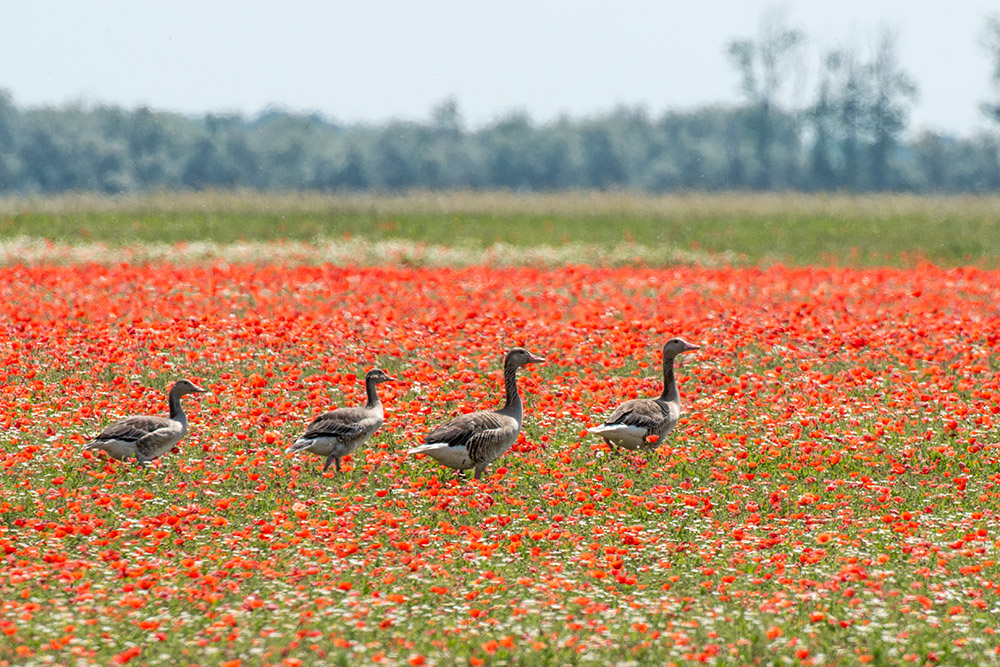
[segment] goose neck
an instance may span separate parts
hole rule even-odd
[[[504,372],[504,378],[506,397],[505,411],[512,411],[520,413],[521,409],[521,400],[517,385],[517,374],[518,366],[512,364],[510,365],[505,365]]]
[[[669,357],[665,356],[663,359],[663,390],[659,400],[670,402],[679,402],[679,393],[677,387],[674,371],[674,363],[675,357],[671,356]]]
[[[366,407],[370,410],[380,403],[380,400],[377,393],[377,382],[372,378],[367,378],[365,384],[367,396],[367,402]]]
[[[181,394],[172,390],[169,395],[169,415],[171,420],[178,421],[182,423],[186,423],[186,416],[181,405]]]

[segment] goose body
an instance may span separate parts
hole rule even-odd
[[[340,408],[316,417],[309,425],[303,435],[285,451],[292,453],[307,451],[326,458],[323,469],[324,473],[330,467],[331,463],[335,464],[337,472],[341,472],[341,459],[350,454],[362,445],[380,428],[384,421],[384,409],[377,393],[377,385],[394,379],[381,370],[373,369],[366,374],[365,383],[367,395],[367,402],[365,406],[344,408]]]
[[[480,479],[488,465],[507,452],[517,439],[523,421],[523,407],[516,383],[517,369],[526,364],[544,362],[543,358],[538,357],[522,348],[513,348],[506,356],[504,366],[506,402],[500,410],[476,412],[459,416],[429,433],[420,446],[410,449],[407,453],[428,455],[447,467],[460,471],[475,469],[474,478]]]
[[[680,338],[674,338],[666,342],[662,351],[664,386],[662,394],[656,398],[642,398],[628,400],[617,407],[602,425],[590,428],[590,432],[601,437],[609,444],[633,451],[656,449],[659,444],[674,428],[680,417],[681,411],[680,399],[674,374],[674,358],[681,353],[699,349],[699,346],[687,342]],[[655,436],[655,442],[648,441]]]
[[[192,393],[203,393],[207,391],[185,379],[174,383],[169,393],[168,401],[170,413],[168,418],[153,416],[132,416],[116,422],[108,426],[92,441],[84,446],[84,450],[102,450],[113,458],[120,460],[135,459],[142,464],[157,458],[170,451],[184,436],[188,430],[188,421],[180,402],[182,396]]]

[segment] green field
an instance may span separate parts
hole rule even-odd
[[[924,259],[942,265],[996,266],[1000,251],[1000,197],[835,196],[724,194],[675,195],[654,197],[624,193],[531,194],[493,193],[419,193],[397,196],[244,193],[165,194],[129,197],[69,196],[50,199],[0,199],[0,240],[42,238],[61,243],[101,243],[115,246],[206,241],[225,244],[247,241],[341,242],[345,240],[388,241],[397,240],[447,247],[458,245],[474,250],[501,243],[515,247],[564,246],[669,248],[708,256],[721,255],[728,264],[771,264],[907,265]],[[647,264],[674,263],[674,253],[651,254],[643,258]],[[627,264],[632,258],[626,253],[620,261]]]
[[[450,665],[955,665],[1000,665],[1000,270],[1000,261],[1000,200],[969,198],[750,196],[423,194],[388,197],[210,193],[119,198],[0,199],[0,604],[0,665],[300,666],[317,664]],[[406,451],[447,418],[502,402],[501,353],[521,344],[547,359],[519,373],[526,413],[519,442],[475,481]],[[661,390],[660,348],[677,334],[701,346],[677,365],[683,418],[655,453],[616,453],[588,431],[623,400]],[[383,387],[387,422],[338,472],[323,473],[320,458],[285,452],[317,413],[365,400],[358,377],[376,365],[399,379]],[[192,428],[177,449],[142,467],[82,449],[105,425],[128,414],[163,414],[166,387],[185,376],[212,392],[185,399]]]

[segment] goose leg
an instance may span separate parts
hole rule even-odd
[[[339,457],[335,457],[334,460],[337,473],[341,473],[341,458]]]
[[[331,454],[326,460],[323,469],[324,474],[335,460],[335,457]],[[339,461],[337,461],[337,469],[339,473]]]
[[[478,464],[475,468],[474,479],[479,480],[483,477],[482,476],[485,471],[486,465],[478,466]]]

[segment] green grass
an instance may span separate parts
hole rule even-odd
[[[196,284],[166,285],[156,303],[180,298],[189,309],[136,317],[141,291],[86,270],[31,273],[7,266],[9,335],[0,342],[5,359],[0,494],[0,664],[110,664],[130,646],[143,648],[131,664],[217,664],[240,657],[244,665],[358,664],[385,652],[390,665],[427,655],[427,664],[859,664],[997,665],[998,495],[996,402],[995,290],[967,296],[937,269],[925,289],[932,304],[914,314],[872,305],[883,295],[858,279],[834,295],[848,298],[841,327],[895,331],[864,350],[835,349],[806,359],[752,335],[745,323],[783,306],[785,290],[764,288],[708,321],[706,353],[685,367],[691,407],[685,422],[659,453],[619,456],[593,451],[577,417],[539,407],[544,391],[566,391],[566,400],[592,407],[596,390],[559,365],[578,363],[612,384],[657,373],[620,353],[640,325],[659,315],[655,288],[591,279],[590,313],[602,317],[605,289],[640,309],[632,321],[612,322],[575,346],[601,348],[539,368],[546,382],[527,398],[526,440],[539,448],[503,457],[507,475],[479,484],[456,481],[454,473],[402,454],[426,429],[411,420],[426,413],[433,421],[471,402],[468,389],[489,386],[481,369],[460,380],[458,367],[427,369],[438,339],[418,336],[406,354],[383,351],[377,364],[415,381],[389,404],[390,421],[341,475],[322,476],[316,457],[291,458],[282,451],[320,407],[358,399],[356,385],[310,398],[309,381],[332,361],[316,347],[336,351],[395,311],[380,305],[394,293],[370,294],[332,281],[318,294],[316,275],[255,287],[216,276],[200,309]],[[747,262],[905,262],[918,255],[942,263],[995,265],[997,200],[892,198],[544,196],[489,194],[386,198],[212,194],[127,199],[75,198],[0,202],[0,237],[111,244],[384,238],[439,244],[560,244],[658,243],[663,229],[678,229],[680,248],[739,253]],[[127,387],[163,387],[163,372],[183,368],[216,391],[190,404],[193,428],[179,451],[146,468],[83,458],[82,440],[122,411]],[[709,306],[679,305],[673,317],[690,323],[716,307],[724,290],[699,286]],[[545,308],[546,331],[575,337],[585,322]],[[811,318],[790,315],[787,343],[812,335],[829,338]],[[306,338],[277,338],[292,321],[312,317]],[[164,326],[194,314],[208,338]],[[315,314],[328,301],[367,319]],[[255,396],[247,378],[276,373]],[[463,285],[440,285],[440,302]],[[34,309],[49,297],[64,310]],[[229,322],[254,317],[261,330]],[[467,331],[443,343],[465,346]],[[747,270],[731,288],[761,272]]]
[[[648,196],[619,193],[584,193],[522,196],[509,193],[418,193],[400,196],[232,193],[233,192],[166,194],[117,198],[81,195],[47,199],[0,199],[0,241],[28,237],[64,243],[98,242],[117,246],[204,241],[227,244],[243,241],[398,240],[448,247],[458,244],[480,250],[499,242],[517,247],[558,246],[569,244],[609,247],[625,244],[725,255],[728,261],[753,264],[907,265],[923,259],[944,265],[996,266],[1000,251],[1000,199],[967,197],[754,195],[743,194]],[[645,262],[673,262],[670,254]]]

